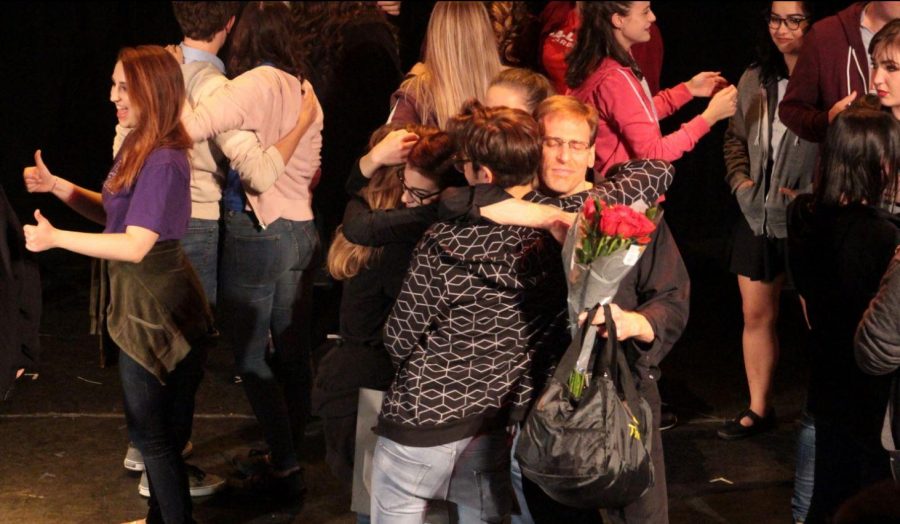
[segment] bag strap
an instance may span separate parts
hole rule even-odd
[[[603,306],[606,322],[607,337],[604,349],[595,362],[593,377],[601,376],[607,369],[617,389],[621,391],[632,413],[636,418],[640,418],[641,412],[637,409],[641,398],[637,391],[633,376],[624,351],[617,337],[617,329],[611,313],[609,304]]]
[[[617,336],[617,328],[612,317],[610,306],[607,303],[603,308],[606,321],[605,324],[607,333],[607,337],[604,349],[599,354],[595,361],[595,366],[593,372],[593,376],[602,376],[605,370],[609,372],[616,385],[618,381],[617,355],[620,350],[620,346]]]
[[[567,383],[570,373],[574,370],[579,356],[584,348],[593,348],[597,337],[597,326],[590,323],[600,306],[599,304],[588,310],[586,308],[587,314],[587,318],[571,341],[568,347],[559,362],[553,375],[553,379],[560,383]]]

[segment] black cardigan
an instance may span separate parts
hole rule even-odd
[[[876,377],[867,375],[860,371],[854,359],[853,337],[864,311],[877,292],[880,279],[886,270],[900,238],[897,219],[881,210],[857,204],[840,207],[815,206],[811,195],[801,195],[790,205],[788,215],[788,230],[789,268],[798,291],[804,297],[811,327],[810,348],[812,370],[808,398],[810,410],[818,420],[837,425],[877,447],[891,384],[889,376]]]

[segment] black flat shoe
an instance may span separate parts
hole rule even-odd
[[[774,409],[770,409],[763,418],[748,408],[740,413],[732,420],[725,423],[717,432],[719,437],[726,440],[733,440],[750,437],[769,430],[775,427],[775,416]],[[752,421],[751,426],[745,426],[741,424],[741,420],[746,417]]]

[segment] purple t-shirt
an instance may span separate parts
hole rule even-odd
[[[159,148],[150,153],[141,169],[136,181],[130,189],[123,189],[115,193],[110,192],[108,186],[111,179],[117,175],[119,160],[115,162],[103,186],[102,199],[106,215],[105,233],[124,233],[128,225],[140,226],[160,234],[158,241],[181,239],[185,234],[189,223],[191,210],[190,187],[190,166],[186,151],[164,148]]]

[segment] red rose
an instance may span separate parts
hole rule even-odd
[[[586,220],[593,222],[595,219],[597,211],[595,198],[588,198],[585,202],[583,208],[583,215]]]
[[[647,236],[655,230],[655,224],[644,215],[635,211],[627,206],[621,205],[617,205],[612,207],[604,209],[602,214],[600,227],[603,234],[612,237],[618,237],[626,239],[633,239]]]
[[[622,219],[619,226],[619,234],[622,238],[629,239],[635,236],[638,229],[636,221],[633,214],[622,211]]]
[[[638,225],[637,236],[642,236],[640,237],[649,236],[656,229],[656,225],[648,218],[644,215],[639,213],[635,213],[636,219]]]
[[[600,228],[603,235],[611,237],[618,236],[620,223],[622,218],[620,213],[617,213],[615,207],[614,207],[604,209],[604,210],[601,216],[600,224]]]

